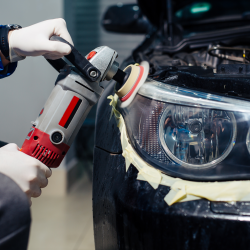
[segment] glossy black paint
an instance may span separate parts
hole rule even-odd
[[[95,147],[94,154],[93,199],[94,229],[96,250],[148,250],[157,249],[180,250],[208,250],[249,249],[250,245],[250,216],[230,215],[235,213],[236,209],[232,211],[225,210],[223,204],[213,212],[209,201],[201,200],[175,204],[170,207],[165,203],[164,198],[169,191],[169,187],[161,186],[155,190],[146,182],[136,180],[137,175],[137,171],[134,166],[131,166],[126,174],[125,169],[125,164],[124,159],[121,154],[112,154]],[[249,211],[250,204],[247,202],[247,211]]]
[[[121,154],[120,135],[114,119],[109,120],[111,109],[107,96],[113,93],[113,84],[104,93],[98,105],[96,125],[98,126],[96,133],[94,153],[93,194],[93,210],[94,224],[95,246],[96,250],[145,250],[149,249],[188,250],[209,250],[250,249],[250,215],[249,217],[250,206],[249,202],[240,202],[229,205],[225,203],[212,203],[205,200],[201,200],[175,204],[170,207],[165,203],[164,198],[169,191],[168,187],[160,186],[156,191],[146,182],[136,180],[137,174],[137,170],[131,165],[129,171],[125,173],[125,160]]]
[[[121,154],[120,134],[114,118],[110,118],[111,108],[107,96],[114,93],[114,83],[106,89],[99,102],[97,112],[94,157],[93,188],[93,206],[95,245],[97,250],[115,250],[119,249],[126,250],[168,249],[173,250],[207,250],[250,249],[250,202],[238,202],[234,204],[209,202],[205,200],[201,200],[175,204],[170,207],[165,203],[164,198],[169,191],[168,187],[160,186],[156,191],[146,182],[136,180],[137,170],[132,166],[125,173],[125,161]],[[210,67],[199,68],[199,72],[194,68],[188,67],[180,69],[178,64],[166,64],[165,55],[170,56],[178,52],[192,53],[197,50],[205,49],[212,44],[221,44],[232,47],[240,45],[245,46],[249,45],[249,21],[229,21],[217,24],[203,23],[203,21],[190,23],[181,23],[182,27],[173,27],[173,33],[177,38],[173,44],[169,44],[165,30],[167,17],[166,0],[137,0],[142,12],[155,27],[151,28],[143,43],[135,49],[126,63],[134,61],[140,63],[143,59],[151,62],[150,75],[155,74],[161,66],[177,66],[162,72],[161,78],[156,79],[162,81],[172,74],[178,74],[178,81],[171,83],[174,85],[239,98],[250,99],[250,94],[247,65],[242,71],[238,66],[231,66],[230,73],[234,75],[224,74],[222,68],[217,69],[219,74],[215,75]],[[190,0],[173,0],[173,12],[194,1]],[[196,34],[184,38],[179,30],[181,28]],[[154,63],[154,54],[161,56],[161,64]],[[125,26],[131,27],[129,22],[124,22]],[[204,65],[205,61],[200,64],[194,64],[191,60],[192,65]],[[124,29],[109,31],[124,32]],[[118,19],[117,28],[122,20]],[[230,165],[237,164],[233,160]]]
[[[120,133],[116,122],[114,117],[111,117],[111,113],[112,109],[110,105],[109,106],[110,100],[106,98],[110,95],[114,95],[114,92],[115,82],[112,82],[105,90],[105,91],[99,100],[98,105],[96,118],[96,125],[95,125],[97,129],[95,131],[95,146],[111,153],[121,153],[122,149],[120,141]]]

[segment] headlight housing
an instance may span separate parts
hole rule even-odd
[[[212,167],[225,159],[231,152],[235,142],[237,133],[237,124],[233,113],[229,112],[209,109],[203,109],[177,105],[168,105],[161,116],[159,123],[159,138],[161,146],[170,159],[182,166],[193,168],[207,168]]]
[[[142,86],[132,103],[124,109],[119,109],[125,120],[128,135],[131,143],[135,150],[145,161],[169,175],[183,179],[203,181],[208,180],[212,181],[223,180],[250,179],[250,103],[247,101],[203,93],[169,85],[148,79],[146,83]]]

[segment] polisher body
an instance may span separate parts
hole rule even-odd
[[[32,122],[32,126],[23,144],[21,151],[39,160],[49,167],[54,168],[58,167],[62,161],[70,147],[90,110],[97,102],[102,94],[104,89],[100,84],[104,79],[111,80],[116,72],[114,65],[118,66],[114,59],[117,57],[117,52],[105,46],[102,46],[91,52],[91,58],[89,58],[89,62],[98,69],[101,74],[96,81],[89,81],[77,70],[71,66],[67,65],[62,69],[56,81],[55,86],[49,97],[36,120]]]

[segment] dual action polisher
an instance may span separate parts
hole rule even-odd
[[[32,126],[22,146],[21,151],[39,160],[49,167],[54,168],[58,167],[62,161],[70,147],[91,108],[95,105],[104,91],[101,82],[105,80],[109,81],[113,79],[117,82],[117,93],[121,103],[121,107],[125,107],[131,103],[140,87],[145,81],[147,77],[149,69],[148,63],[144,62],[139,65],[130,65],[123,71],[119,69],[119,65],[115,60],[118,55],[116,51],[106,46],[99,47],[90,52],[86,57],[82,56],[75,48],[62,38],[54,36],[50,40],[63,42],[69,44],[73,51],[65,57],[71,62],[73,66],[68,65],[63,59],[55,60],[48,60],[51,65],[60,73],[56,81],[55,86],[49,97],[36,120],[32,122]]]

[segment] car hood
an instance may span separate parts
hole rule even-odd
[[[236,21],[243,20],[249,22],[250,16],[250,6],[248,1],[240,0],[238,2],[232,1],[234,0],[226,1],[226,0],[217,2],[216,0],[194,1],[196,0],[153,0],[155,1],[147,0],[137,0],[139,6],[145,16],[149,19],[151,23],[158,27],[164,25],[164,20],[169,19],[171,13],[173,23],[174,22],[181,22],[186,24],[187,21],[194,21],[192,24],[196,25],[198,20],[199,23],[203,20],[214,20],[228,22],[238,20]],[[191,5],[191,16],[189,16],[190,13],[187,12],[188,8]],[[171,4],[172,6],[172,12],[169,11]]]
[[[167,0],[153,0],[155,1],[149,0],[137,0],[139,6],[143,13],[150,21],[152,23],[157,26],[160,26],[162,22],[162,20],[166,18],[167,8]],[[198,2],[194,0],[172,0],[172,4],[173,10],[174,12],[187,5],[194,2]]]

